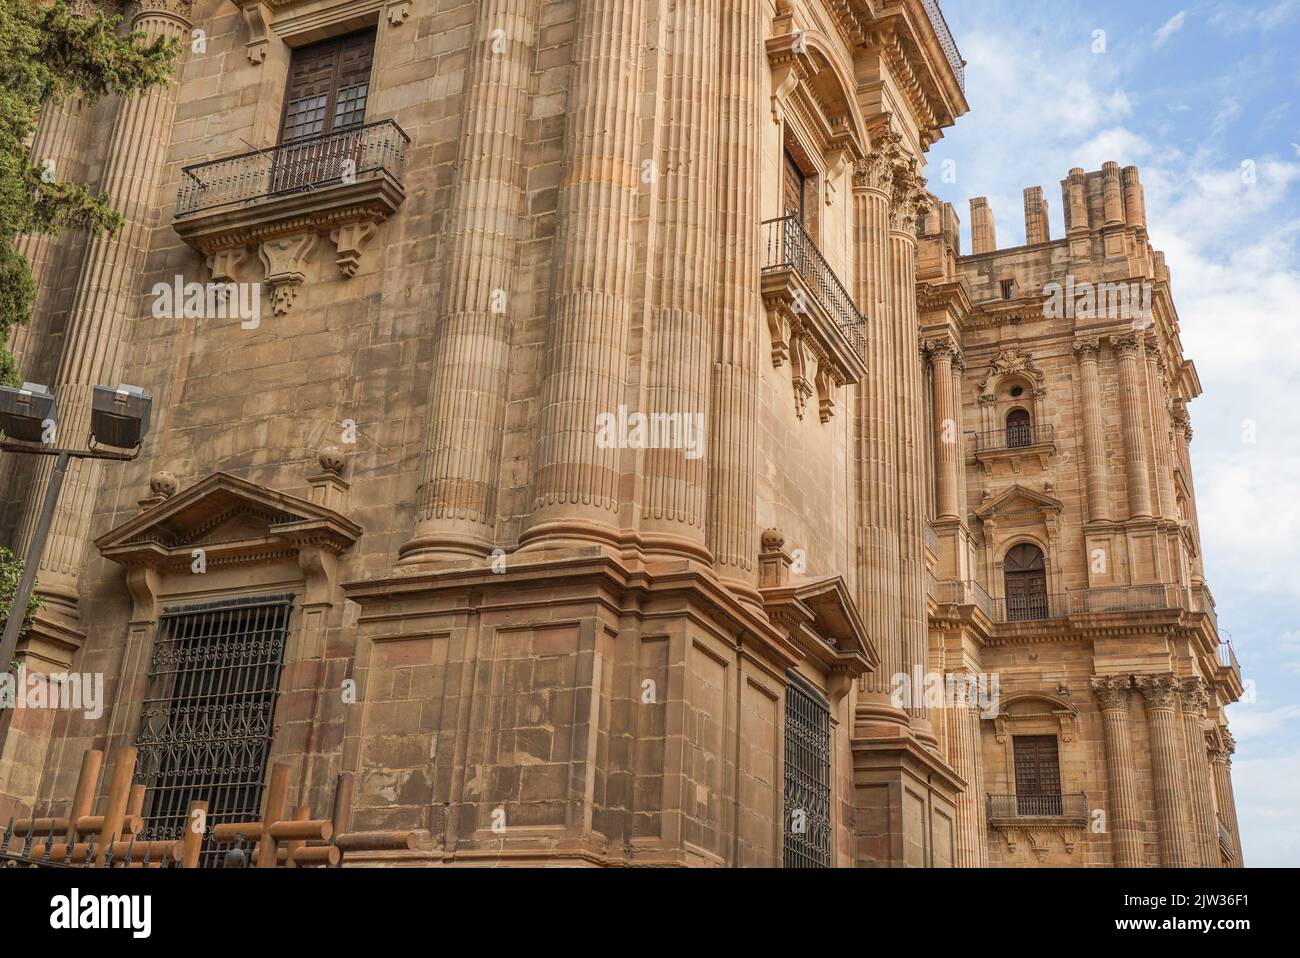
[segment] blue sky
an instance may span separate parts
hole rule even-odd
[[[1186,355],[1195,361],[1206,393],[1192,405],[1194,465],[1208,581],[1217,601],[1221,629],[1231,635],[1256,699],[1228,710],[1238,749],[1232,768],[1247,865],[1300,866],[1300,487],[1300,438],[1293,408],[1300,400],[1300,57],[1300,0],[1257,0],[1249,3],[1088,0],[943,0],[944,13],[966,60],[970,112],[930,151],[931,190],[958,206],[969,251],[969,196],[988,195],[996,216],[999,246],[1019,245],[1024,239],[1022,190],[1040,184],[1051,205],[1052,236],[1063,235],[1059,182],[1073,166],[1095,171],[1107,160],[1141,166],[1153,244],[1167,253]],[[942,183],[942,163],[954,159],[956,182]],[[1098,30],[1105,31],[1105,52],[1094,52]]]

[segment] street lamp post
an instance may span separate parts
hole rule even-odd
[[[85,450],[53,447],[57,420],[55,397],[43,385],[24,383],[21,388],[0,387],[0,429],[6,436],[0,447],[7,452],[57,457],[27,553],[0,644],[0,671],[7,671],[16,651],[18,639],[70,459],[101,459],[128,461],[136,458],[150,423],[151,398],[138,387],[122,385],[114,389],[98,386],[93,389],[89,448]],[[0,722],[0,748],[7,730],[7,722]],[[97,443],[103,443],[117,449],[101,448]]]

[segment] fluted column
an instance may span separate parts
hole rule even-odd
[[[1122,187],[1121,169],[1117,163],[1111,161],[1104,164],[1102,169],[1103,177],[1104,216],[1106,227],[1125,225],[1125,207],[1123,198]]]
[[[48,299],[57,276],[56,267],[59,240],[43,233],[19,235],[14,242],[18,252],[30,265],[36,292],[33,304],[31,323],[13,327],[10,332],[9,348],[21,375],[31,371],[35,351],[31,345],[39,342],[51,317],[47,309]],[[49,100],[43,105],[29,155],[34,166],[48,170],[55,179],[64,180],[69,178],[69,169],[73,166],[78,128],[83,109],[80,98],[66,100]]]
[[[1142,410],[1143,399],[1139,373],[1139,358],[1142,348],[1141,339],[1134,334],[1122,337],[1111,337],[1111,343],[1118,353],[1120,378],[1124,443],[1129,511],[1130,517],[1152,517],[1152,512],[1147,455],[1145,447]]]
[[[1193,536],[1196,546],[1196,551],[1193,557],[1193,575],[1200,580],[1204,576],[1201,542],[1199,531],[1199,515],[1196,502],[1195,481],[1191,468],[1190,445],[1193,435],[1193,430],[1184,404],[1180,402],[1176,404],[1172,416],[1174,455],[1181,465],[1188,488],[1190,500],[1188,508]]]
[[[1079,361],[1084,439],[1084,454],[1086,463],[1088,516],[1091,521],[1112,519],[1106,485],[1107,470],[1099,371],[1100,340],[1094,338],[1076,341],[1073,346]]]
[[[89,432],[91,388],[95,385],[117,386],[124,365],[127,323],[134,315],[153,226],[152,221],[175,112],[177,83],[168,82],[119,103],[110,138],[101,188],[123,217],[123,225],[115,234],[97,234],[88,243],[68,319],[55,384],[59,413],[59,442],[70,445],[85,443]],[[83,568],[93,502],[98,489],[101,461],[90,459],[70,462],[38,575],[41,590],[48,604],[67,616],[76,616],[77,580]],[[188,0],[143,0],[132,20],[132,29],[145,35],[147,42],[159,37],[181,38],[190,32]],[[20,553],[27,553],[53,461],[46,458],[38,470],[20,519],[17,546]]]
[[[1174,675],[1140,676],[1136,683],[1144,697],[1148,721],[1156,811],[1161,847],[1161,864],[1165,867],[1190,867],[1196,860],[1188,833],[1189,819],[1185,797],[1187,770],[1180,757],[1179,742],[1181,735],[1176,714],[1181,685]]]
[[[948,336],[926,343],[926,350],[933,368],[933,403],[936,421],[933,425],[933,441],[937,487],[937,518],[956,519],[959,515],[958,484],[957,437],[959,433],[959,415],[953,391],[953,364],[958,352],[957,344]]]
[[[872,131],[872,150],[854,172],[855,271],[857,300],[865,316],[866,373],[858,388],[859,603],[870,635],[878,645],[882,664],[866,678],[873,709],[889,714],[888,699],[892,677],[905,671],[899,601],[900,576],[897,424],[895,355],[898,347],[891,311],[891,283],[889,245],[890,197],[894,167],[903,157],[898,136],[882,124]],[[890,717],[897,723],[906,722],[902,713]]]
[[[1241,847],[1237,813],[1231,777],[1231,757],[1235,752],[1235,740],[1225,727],[1220,731],[1221,745],[1209,753],[1214,776],[1216,801],[1218,814],[1231,834],[1234,842],[1233,865],[1237,867],[1243,867],[1244,859]]]
[[[923,191],[925,181],[916,173],[914,161],[895,167],[889,232],[890,308],[896,338],[895,367],[900,529],[901,619],[905,668],[928,668],[928,627],[925,599],[924,523],[926,519],[924,476],[922,366],[915,276],[916,256],[915,224],[918,213],[928,209],[928,200]],[[919,739],[932,739],[927,707],[916,702],[908,710]]]
[[[524,166],[534,50],[535,0],[485,0],[480,4],[461,146],[461,156],[445,245],[448,267],[436,332],[422,476],[414,535],[402,549],[404,563],[460,555],[486,555],[492,548],[506,399],[511,330],[516,313],[513,298],[524,203]]]
[[[763,15],[760,0],[723,0],[719,84],[720,122],[719,207],[716,279],[718,319],[713,347],[712,401],[709,428],[709,475],[708,542],[719,576],[736,591],[756,601],[756,517],[758,332],[761,319],[759,246],[761,202],[758,128],[763,95]]]
[[[1214,805],[1212,775],[1205,746],[1205,722],[1208,694],[1205,682],[1200,677],[1183,680],[1181,691],[1185,749],[1188,756],[1190,781],[1190,802],[1195,828],[1199,864],[1203,867],[1218,867],[1220,863]]]
[[[616,415],[624,399],[629,325],[636,261],[634,223],[641,184],[637,145],[640,122],[640,80],[643,60],[644,0],[590,0],[580,6],[568,117],[566,172],[559,199],[551,324],[548,332],[540,413],[534,512],[520,542],[579,540],[617,543],[624,492],[621,487],[621,449],[597,441],[597,416]]]
[[[658,163],[660,191],[656,205],[656,245],[649,338],[650,348],[646,394],[650,416],[678,422],[682,437],[704,442],[698,432],[710,419],[716,262],[716,137],[718,106],[715,72],[719,57],[717,0],[679,0],[664,10],[672,43],[663,56],[663,74],[658,102],[662,117]],[[702,453],[660,443],[646,451],[640,530],[645,549],[712,561],[705,544],[708,469]]]
[[[968,515],[968,495],[966,485],[965,431],[962,427],[962,405],[963,373],[966,367],[964,356],[960,352],[953,358],[952,369],[952,387],[953,404],[956,411],[954,445],[958,509],[958,515],[964,522]]]
[[[1093,677],[1091,684],[1102,712],[1104,732],[1108,790],[1110,805],[1107,827],[1110,834],[1115,867],[1129,868],[1146,867],[1143,823],[1138,811],[1129,712],[1131,681],[1129,676]]]
[[[955,772],[967,782],[967,787],[957,798],[957,828],[956,867],[979,868],[988,867],[986,829],[986,796],[980,750],[979,703],[967,695],[945,709],[946,730],[945,741],[948,762]],[[968,690],[976,688],[975,676],[968,673],[949,673],[947,686]]]

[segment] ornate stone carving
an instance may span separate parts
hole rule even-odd
[[[344,278],[350,278],[355,275],[360,265],[363,248],[376,231],[378,225],[373,221],[357,221],[339,226],[330,232],[330,240],[335,243],[338,254],[336,262]]]
[[[345,455],[339,447],[332,445],[326,445],[319,450],[318,457],[318,463],[323,471],[337,475],[341,475],[345,465]]]
[[[904,159],[893,166],[890,194],[890,228],[914,235],[918,218],[928,214],[932,208],[931,196],[925,191],[926,179],[919,175],[915,159],[904,154]]]
[[[410,4],[409,0],[396,0],[396,2],[389,3],[386,8],[386,14],[389,24],[394,27],[399,26],[409,18],[410,14]]]
[[[1184,711],[1195,715],[1202,719],[1205,717],[1209,699],[1208,689],[1204,680],[1198,677],[1183,679],[1180,691],[1182,704]]]
[[[274,315],[283,315],[287,313],[295,301],[299,288],[305,279],[305,262],[315,242],[316,234],[310,232],[300,234],[278,237],[264,241],[259,247],[259,255],[266,269],[265,281],[271,292],[271,304]]]
[[[1127,711],[1129,707],[1129,699],[1132,686],[1132,676],[1111,676],[1093,677],[1090,684],[1103,711],[1118,710]]]
[[[1176,708],[1181,694],[1181,685],[1179,679],[1170,673],[1163,675],[1148,675],[1140,676],[1135,679],[1135,686],[1142,693],[1148,709],[1165,709],[1172,710]]]
[[[923,341],[921,347],[923,355],[932,361],[937,356],[943,355],[948,357],[954,366],[960,363],[964,364],[959,346],[951,336],[946,335]]]
[[[1113,336],[1109,337],[1109,343],[1121,357],[1132,355],[1136,355],[1142,345],[1141,338],[1138,334],[1134,333],[1121,336]]]
[[[174,474],[168,471],[158,471],[151,476],[149,481],[151,493],[165,499],[175,495],[179,488],[179,484]]]
[[[245,53],[249,62],[255,65],[261,65],[265,60],[269,43],[269,19],[264,4],[258,0],[233,0],[241,12],[248,32]]]
[[[1081,360],[1088,360],[1095,361],[1098,359],[1101,346],[1101,342],[1099,338],[1083,338],[1073,342],[1073,349],[1078,355]]]
[[[1009,375],[1023,375],[1032,382],[1035,396],[1040,398],[1046,394],[1045,385],[1046,374],[1034,364],[1032,354],[1017,349],[1003,350],[991,362],[986,376],[979,384],[981,402],[988,403],[996,401],[995,389],[998,382],[1002,377]]]

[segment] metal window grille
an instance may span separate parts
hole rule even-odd
[[[831,735],[829,706],[820,696],[792,676],[786,691],[784,777],[785,825],[784,848],[784,867],[789,868],[828,868],[831,864]]]
[[[208,801],[207,826],[259,818],[280,677],[292,605],[292,595],[223,601],[166,610],[161,618],[149,668],[148,684],[136,744],[140,751],[135,782],[146,785],[144,839],[173,840],[182,837],[190,801]],[[218,850],[205,848],[201,865],[217,865]]]

